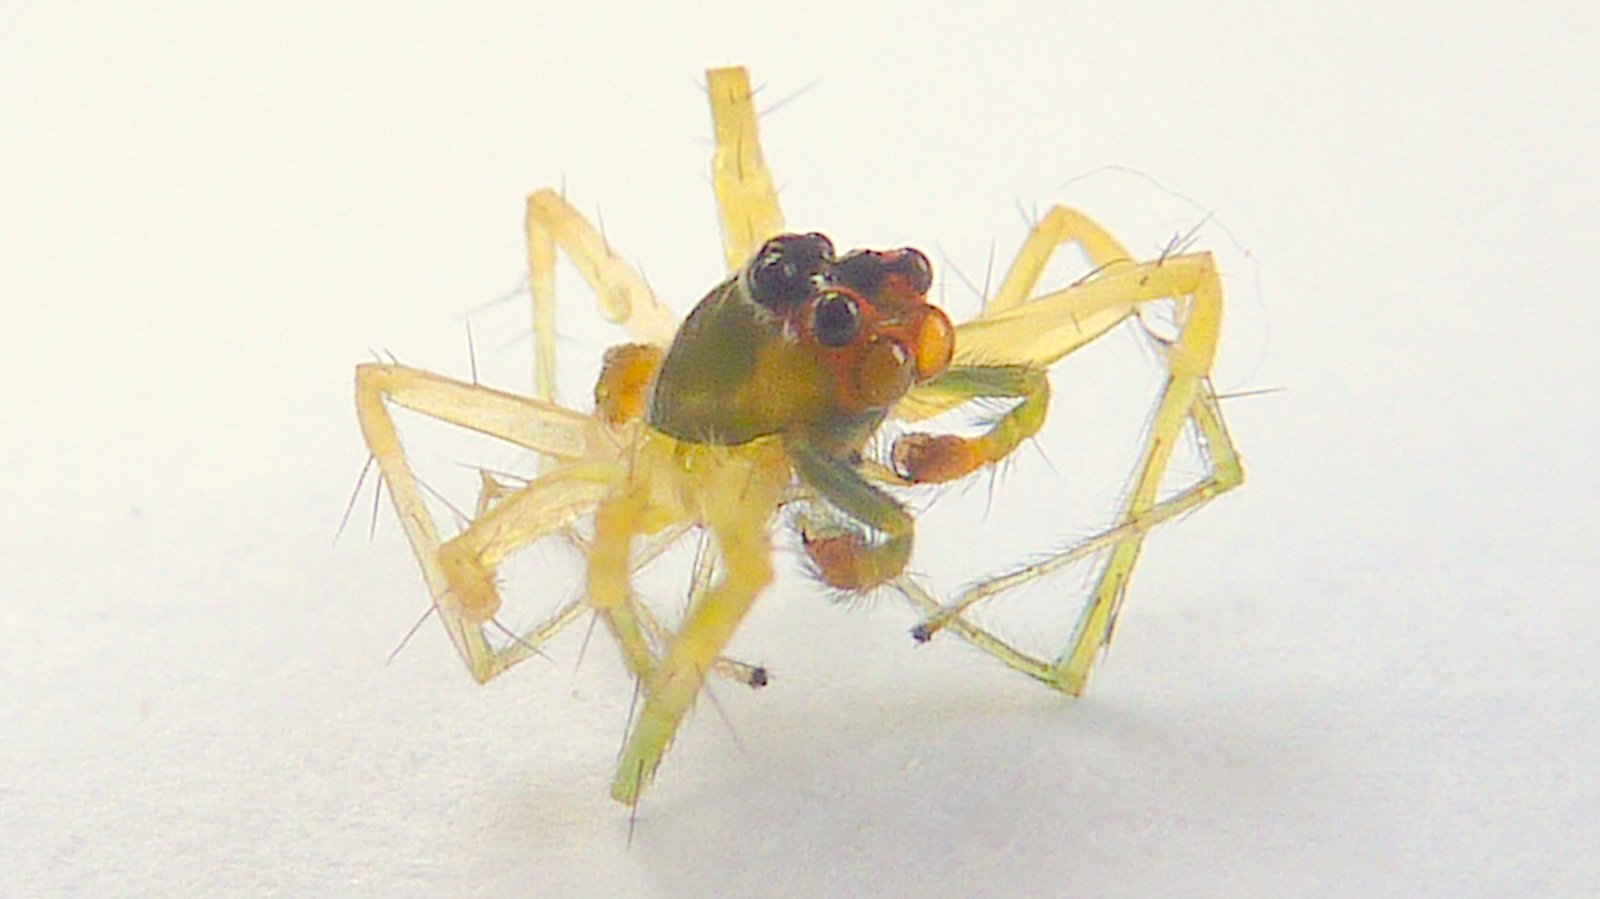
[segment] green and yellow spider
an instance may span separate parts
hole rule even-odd
[[[484,682],[537,651],[551,636],[589,610],[605,624],[639,686],[643,703],[630,727],[611,792],[620,802],[635,803],[711,671],[759,687],[766,671],[721,657],[724,647],[772,575],[770,525],[786,502],[818,513],[795,516],[802,544],[820,579],[842,591],[897,590],[924,615],[913,636],[926,642],[945,629],[1055,689],[1078,694],[1111,630],[1147,530],[1241,483],[1242,469],[1209,379],[1220,328],[1223,290],[1208,253],[1183,253],[1137,262],[1115,238],[1078,212],[1057,206],[1036,223],[1001,285],[974,320],[955,326],[925,298],[933,278],[927,257],[915,249],[839,253],[821,234],[786,234],[771,175],[763,160],[747,73],[740,67],[707,72],[715,141],[712,169],[728,275],[680,323],[592,226],[558,194],[546,188],[528,197],[526,222],[536,349],[535,397],[520,396],[396,364],[363,364],[355,372],[359,423],[423,573],[435,610],[473,676]],[[914,519],[892,492],[897,486],[955,480],[1006,457],[1044,424],[1049,396],[1048,367],[1154,302],[1171,303],[1177,331],[1160,345],[1167,377],[1118,517],[1105,532],[941,602],[904,572],[913,547]],[[442,539],[398,439],[390,403],[530,449],[543,459],[539,475],[514,488],[486,476],[475,516],[458,534]],[[965,614],[974,604],[1082,558],[1103,557],[1097,582],[1066,649],[1054,660],[1032,657],[975,624]],[[601,313],[634,341],[607,351],[591,414],[555,404],[554,271],[559,246],[594,290]],[[586,548],[585,591],[538,626],[502,641],[489,636],[499,607],[496,569],[512,553],[559,534]],[[669,544],[693,530],[709,535],[716,548],[696,562],[682,618],[673,629],[634,593],[632,575]],[[914,421],[982,399],[1011,405],[978,437],[908,433],[896,439],[886,461],[862,457],[869,440],[888,418]],[[1174,447],[1189,424],[1209,473],[1164,500],[1157,491]],[[1066,288],[1035,295],[1039,275],[1058,246],[1076,243],[1088,257],[1094,274]]]

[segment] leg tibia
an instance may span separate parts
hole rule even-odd
[[[632,564],[631,551],[633,537],[639,533],[647,498],[643,490],[636,485],[629,485],[603,501],[594,516],[594,536],[589,549],[586,579],[588,603],[600,616],[619,644],[625,662],[633,675],[642,681],[650,677],[655,667],[655,661],[637,613],[631,587]]]
[[[1169,377],[1133,477],[1119,524],[1134,525],[1112,550],[1087,607],[1076,626],[1071,647],[1056,663],[1063,689],[1076,694],[1082,691],[1098,653],[1109,643],[1124,596],[1153,513],[1165,511],[1161,518],[1171,517],[1174,502],[1185,498],[1183,494],[1158,506],[1157,492],[1185,423],[1193,420],[1202,443],[1216,440],[1226,466],[1219,477],[1214,458],[1212,471],[1200,485],[1200,502],[1238,483],[1242,474],[1237,457],[1228,441],[1207,378],[1215,352],[1220,329],[1221,289],[1210,255],[1187,257],[1196,260],[1186,280],[1188,303],[1180,308],[1180,332],[1167,357]]]
[[[722,577],[691,604],[678,631],[665,648],[657,668],[642,679],[645,700],[626,742],[611,793],[617,800],[631,804],[652,777],[680,723],[699,695],[707,672],[718,666],[721,652],[758,595],[772,579],[768,522],[790,472],[776,444],[737,450],[732,461],[698,469],[692,460],[684,469],[701,487],[700,513],[719,547]]]

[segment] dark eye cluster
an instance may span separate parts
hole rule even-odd
[[[817,278],[834,264],[835,251],[830,239],[819,233],[781,235],[767,241],[749,264],[746,275],[746,286],[752,299],[763,306],[780,312],[799,304],[817,293]]]
[[[857,250],[837,259],[833,243],[821,233],[782,234],[766,242],[745,269],[744,284],[752,301],[777,313],[786,314],[814,300],[808,311],[810,330],[819,345],[834,348],[854,343],[861,328],[861,298],[876,298],[886,293],[924,295],[932,283],[932,268],[925,254],[911,247],[887,252]]]
[[[865,296],[877,295],[891,276],[899,276],[903,281],[903,287],[917,294],[924,294],[932,285],[932,271],[930,262],[922,252],[913,248],[905,248],[890,252],[854,251],[833,266],[829,276],[837,283],[850,287]]]

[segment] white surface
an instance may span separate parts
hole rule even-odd
[[[0,34],[0,397],[0,548],[0,895],[592,895],[1579,896],[1600,892],[1600,687],[1596,488],[1596,292],[1589,262],[1600,242],[1600,23],[1591,5],[1455,4],[1047,4],[965,15],[926,6],[701,4],[674,12],[506,4],[398,13],[385,6],[14,5]],[[603,796],[631,688],[601,640],[578,665],[580,633],[488,688],[471,685],[431,621],[385,666],[426,599],[390,512],[332,539],[363,457],[349,398],[350,369],[377,347],[436,370],[467,373],[463,314],[507,292],[521,275],[521,196],[559,182],[680,309],[718,278],[701,69],[745,62],[772,101],[816,84],[762,122],[793,226],[828,229],[842,245],[912,243],[980,278],[992,244],[1003,259],[1022,236],[1016,205],[1081,204],[1147,252],[1199,216],[1128,174],[1065,181],[1110,163],[1140,169],[1216,211],[1255,261],[1206,228],[1231,280],[1220,388],[1286,390],[1227,404],[1250,483],[1150,540],[1115,647],[1084,701],[1060,700],[950,640],[914,649],[899,605],[843,610],[793,575],[764,599],[738,646],[779,678],[763,693],[716,692],[735,734],[704,704],[669,757],[627,849],[628,813]],[[1088,526],[1048,519],[1052,486],[1087,478],[1072,450],[1046,442],[1051,471],[1024,460],[996,486],[993,519],[930,515],[921,564],[932,571],[958,546],[976,571],[1000,568]],[[504,306],[473,324],[481,361],[524,389],[525,327]],[[1093,437],[1097,403],[1058,383],[1062,433]],[[575,335],[564,363],[576,396],[599,350]]]

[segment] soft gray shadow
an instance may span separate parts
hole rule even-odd
[[[832,699],[809,709],[767,707],[767,717],[740,729],[751,759],[693,794],[656,800],[641,817],[632,852],[664,893],[677,896],[1044,895],[1304,895],[1322,892],[1335,880],[1347,894],[1382,878],[1390,852],[1384,826],[1362,808],[1363,783],[1355,761],[1319,744],[1322,704],[1310,698],[1266,705],[1238,700],[1184,707],[1124,694],[1069,701],[1020,682],[1012,690],[997,681]]]

